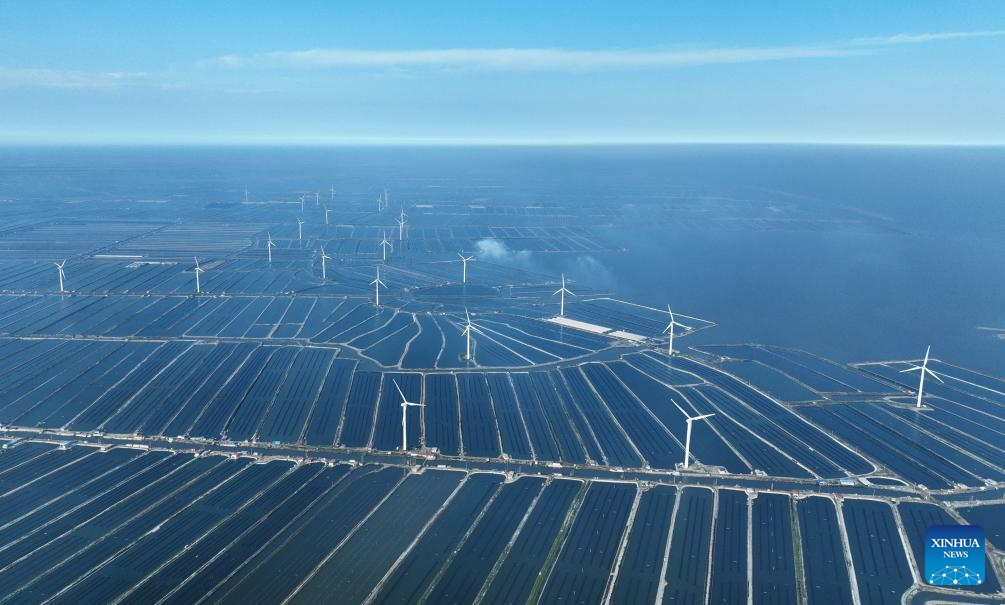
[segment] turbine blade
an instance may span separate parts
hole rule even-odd
[[[713,413],[709,414],[707,414],[699,416],[692,418],[692,420],[700,420],[709,418],[716,415]]]
[[[394,384],[402,399],[403,403],[408,403],[407,399],[403,393],[395,379],[391,379]]]
[[[944,381],[940,378],[938,374],[931,370],[926,367],[925,369],[924,367],[925,372],[940,382],[944,384]]]
[[[679,405],[677,403],[675,400],[672,399],[670,400],[677,409],[686,417],[690,418],[689,414]]]

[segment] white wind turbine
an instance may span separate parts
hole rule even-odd
[[[326,261],[331,259],[331,257],[327,255],[323,246],[321,248],[321,255],[322,279],[326,281]]]
[[[466,322],[463,329],[462,334],[466,336],[466,348],[465,361],[472,361],[471,348],[472,336],[472,332],[480,333],[480,330],[471,321],[469,313],[467,309],[465,309]]]
[[[467,266],[467,262],[476,260],[474,256],[466,257],[461,253],[459,251],[458,255],[461,260],[463,265],[462,274],[462,283],[466,284]]]
[[[54,263],[58,271],[59,291],[61,293],[65,292],[64,287],[64,280],[65,276],[64,273],[64,267],[67,259],[62,260],[64,261],[58,263]]]
[[[667,305],[668,312],[670,316],[670,321],[663,333],[668,335],[668,356],[673,356],[673,350],[674,328],[677,327],[682,327],[686,328],[686,326],[675,321],[674,315],[669,305]]]
[[[332,184],[330,188],[330,192],[331,202],[334,202],[335,195],[336,191],[335,186]]]
[[[245,203],[247,204],[249,201],[249,193],[247,185],[245,185],[244,192]]]
[[[301,195],[299,199],[300,199],[301,207],[301,212],[303,212],[305,208],[305,200],[306,196],[305,195]]]
[[[315,198],[315,203],[316,207],[320,205],[319,201],[320,199],[320,192],[318,191],[316,191]]]
[[[404,212],[403,208],[402,208],[399,216],[396,220],[399,227],[399,241],[403,241],[403,229],[406,222],[407,215]]]
[[[325,224],[326,226],[330,225],[329,217],[330,215],[331,210],[326,206],[324,207],[325,215]]]
[[[401,405],[402,411],[402,446],[401,451],[406,453],[407,449],[407,409],[409,406],[416,407],[424,407],[424,404],[416,403],[408,401],[396,380],[392,380],[398,392],[402,399]]]
[[[271,234],[268,233],[267,245],[268,261],[271,265],[272,259],[272,249],[275,245],[271,238]]]
[[[692,427],[694,421],[706,419],[715,415],[715,413],[696,416],[692,417],[672,399],[670,400],[686,418],[686,429],[685,452],[683,467],[685,470],[689,468],[690,454],[690,446]]]
[[[382,260],[386,262],[387,249],[390,248],[393,252],[393,246],[387,238],[385,230],[383,238],[379,245],[382,250]]]
[[[928,346],[923,362],[920,366],[916,365],[901,371],[902,372],[919,371],[919,384],[917,392],[917,397],[916,408],[920,408],[922,405],[922,399],[925,377],[926,373],[942,383],[945,382],[934,372],[927,368],[931,346]]]
[[[370,285],[375,285],[375,306],[378,307],[380,306],[379,301],[379,294],[381,286],[388,287],[380,280],[380,265],[376,265],[377,272],[376,279],[371,282],[370,281]]]
[[[194,257],[195,265],[194,271],[196,283],[196,292],[197,294],[201,293],[200,275],[204,270],[200,267],[199,262],[197,257]]]
[[[565,295],[567,294],[575,296],[575,294],[566,288],[566,283],[564,274],[562,274],[561,288],[553,293],[553,295],[560,295],[560,316],[564,316],[564,303]]]
[[[300,218],[297,219],[298,229],[298,238],[301,242],[302,240],[302,227],[305,221],[304,221]]]

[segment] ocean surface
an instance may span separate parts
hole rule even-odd
[[[918,358],[930,344],[935,358],[1001,375],[1005,374],[1005,341],[981,327],[1005,328],[1005,148],[684,145],[632,147],[190,148],[0,148],[0,200],[36,201],[40,209],[58,202],[76,202],[100,216],[103,201],[199,199],[239,203],[246,185],[255,199],[296,199],[300,193],[337,187],[339,199],[371,199],[386,186],[393,203],[469,202],[487,206],[543,206],[572,224],[589,224],[603,241],[605,251],[586,253],[512,253],[502,260],[551,274],[565,271],[576,284],[588,285],[629,300],[710,319],[719,325],[680,344],[756,342],[801,348],[842,361]]]

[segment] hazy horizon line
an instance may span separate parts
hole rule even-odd
[[[599,147],[662,146],[798,146],[895,147],[1005,147],[1005,141],[939,141],[853,140],[827,139],[810,140],[792,139],[633,139],[629,138],[595,139],[580,139],[558,138],[549,139],[489,138],[331,138],[297,137],[241,139],[213,138],[151,138],[147,139],[109,138],[75,138],[65,139],[5,137],[0,148],[41,147],[242,147],[253,148],[394,147]]]

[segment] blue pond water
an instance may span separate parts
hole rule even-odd
[[[363,198],[386,186],[394,199],[414,203],[452,202],[572,207],[604,239],[602,250],[560,253],[504,251],[497,260],[551,273],[565,272],[576,281],[655,307],[671,302],[677,310],[713,320],[720,324],[686,343],[751,341],[799,347],[841,360],[919,357],[928,343],[937,357],[962,365],[1001,373],[1005,342],[978,326],[1005,328],[1005,283],[1001,269],[1005,254],[1005,149],[805,146],[670,146],[666,147],[229,149],[225,148],[0,148],[0,199],[37,201],[41,209],[54,201],[75,201],[203,199],[207,202],[240,202],[246,183],[254,196],[295,199],[294,192],[338,186],[339,196]],[[119,218],[144,217],[144,205],[137,203],[133,214]]]

